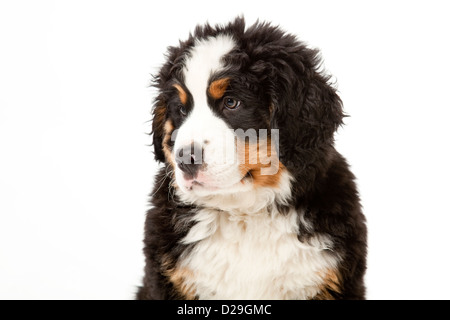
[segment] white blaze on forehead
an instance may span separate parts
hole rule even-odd
[[[183,70],[186,86],[193,98],[193,109],[189,114],[187,118],[180,128],[175,146],[176,149],[190,144],[190,142],[195,140],[201,144],[204,140],[212,141],[209,148],[219,147],[224,145],[224,141],[219,141],[218,135],[228,129],[228,125],[221,119],[214,114],[208,105],[208,99],[207,92],[211,75],[224,70],[225,66],[221,59],[237,45],[230,35],[220,35],[202,40],[197,40],[186,59],[185,66]],[[227,133],[227,139],[234,139],[233,134]],[[211,150],[205,157],[207,157],[213,153]],[[212,140],[216,140],[214,144]]]
[[[201,40],[196,42],[187,59],[184,70],[185,82],[186,86],[194,97],[194,106],[201,105],[207,106],[207,100],[206,93],[210,76],[214,73],[223,70],[224,66],[222,60],[223,56],[230,52],[236,45],[236,44],[230,35],[221,35],[220,36],[207,38],[206,40]]]
[[[207,180],[208,186],[212,188],[222,186],[226,182],[230,184],[238,183],[242,178],[241,174],[235,161],[234,135],[225,121],[214,114],[208,103],[208,88],[211,75],[223,71],[226,67],[222,60],[225,55],[235,48],[236,44],[230,35],[221,35],[197,41],[186,59],[183,71],[184,75],[185,85],[193,97],[193,108],[178,130],[173,150],[179,150],[188,146],[193,142],[200,144],[203,148],[203,156],[202,161],[208,165],[204,174],[206,178],[203,183]],[[177,168],[175,174],[178,184],[189,186],[184,179],[181,170]]]

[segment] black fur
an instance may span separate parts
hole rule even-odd
[[[226,95],[238,95],[247,106],[263,105],[267,108],[248,108],[238,117],[231,113],[216,111],[232,128],[272,128],[280,130],[280,161],[294,177],[290,206],[306,212],[305,218],[313,224],[313,231],[300,227],[299,240],[306,241],[314,235],[321,234],[329,236],[334,244],[333,253],[343,257],[338,269],[341,278],[340,291],[329,290],[329,295],[339,299],[365,299],[365,288],[363,278],[366,267],[366,232],[365,219],[362,214],[354,176],[344,158],[335,150],[333,135],[341,124],[344,116],[341,101],[334,88],[329,85],[329,78],[318,71],[320,60],[317,51],[311,49],[291,35],[267,23],[257,23],[246,30],[244,20],[239,18],[225,26],[199,26],[188,40],[168,49],[167,61],[155,78],[155,86],[159,91],[153,111],[153,137],[155,160],[162,162],[166,161],[162,150],[163,126],[167,119],[171,119],[176,128],[184,121],[176,111],[179,102],[173,88],[173,83],[183,83],[182,69],[185,55],[194,44],[195,39],[203,39],[221,34],[231,34],[238,44],[238,48],[226,56],[227,74],[232,81]],[[137,295],[138,299],[180,299],[184,298],[173,286],[160,265],[165,264],[165,270],[172,268],[183,252],[190,250],[189,246],[180,244],[179,240],[185,236],[190,227],[188,218],[196,208],[179,202],[170,190],[170,176],[166,175],[171,165],[167,163],[156,178],[155,188],[151,198],[152,209],[148,211],[145,232],[145,247],[146,265],[144,282]]]

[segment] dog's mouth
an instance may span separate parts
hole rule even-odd
[[[227,175],[221,177],[217,175],[210,176],[204,173],[200,172],[197,176],[193,177],[189,177],[183,176],[179,184],[184,192],[188,193],[192,192],[211,193],[219,192],[227,190],[231,192],[237,187],[245,185],[253,180],[253,177],[251,171],[249,171],[242,176],[240,178],[232,175],[227,176]]]
[[[198,190],[202,189],[207,190],[213,190],[217,189],[217,187],[213,185],[207,175],[206,175],[202,172],[200,172],[194,176],[191,176],[183,175],[183,178],[181,180],[181,185],[183,190],[188,191]]]

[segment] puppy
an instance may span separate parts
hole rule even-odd
[[[366,227],[353,174],[346,161],[334,148],[334,133],[342,123],[343,116],[342,102],[329,82],[329,77],[319,72],[320,60],[318,52],[309,48],[295,37],[268,23],[258,23],[246,28],[243,17],[223,26],[198,26],[188,40],[168,49],[167,60],[155,77],[154,84],[158,91],[153,110],[153,142],[155,159],[164,165],[157,175],[145,226],[144,252],[146,259],[145,276],[137,294],[137,299],[365,299],[364,275],[366,267]]]

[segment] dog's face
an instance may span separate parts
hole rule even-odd
[[[257,158],[258,150],[251,150],[250,145],[256,146],[260,129],[270,130],[270,101],[262,96],[257,85],[250,89],[247,83],[252,82],[239,70],[229,70],[222,58],[236,48],[237,44],[230,35],[217,37],[198,41],[188,54],[181,71],[182,79],[174,79],[171,100],[169,104],[169,120],[166,129],[171,132],[172,147],[168,141],[164,146],[166,157],[173,166],[178,187],[184,192],[191,192],[199,194],[238,192],[248,188],[255,183],[264,184],[268,182],[263,179],[254,180],[263,174],[264,164]],[[275,178],[280,168],[274,168],[271,181]],[[259,145],[268,144],[261,139]],[[279,159],[275,156],[272,163]]]
[[[342,111],[339,99],[324,77],[316,72],[316,53],[306,48],[293,38],[272,27],[257,26],[246,31],[242,20],[238,19],[222,30],[211,30],[206,27],[178,47],[171,47],[168,59],[156,79],[156,86],[159,90],[154,110],[153,128],[155,155],[157,160],[167,162],[174,174],[176,187],[183,193],[199,196],[240,193],[260,187],[277,188],[284,173],[297,170],[301,156],[306,151],[332,143],[333,134],[342,119]]]

